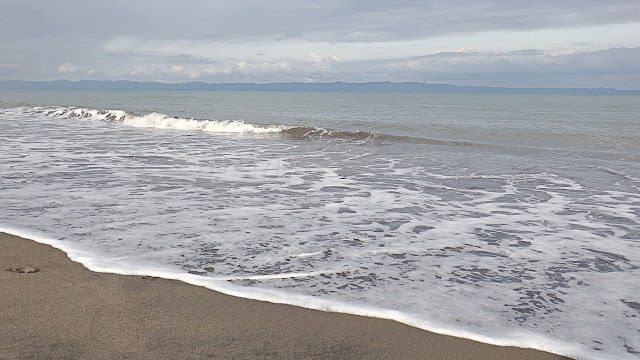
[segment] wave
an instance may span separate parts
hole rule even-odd
[[[13,109],[24,115],[36,115],[59,118],[80,119],[87,119],[121,123],[128,126],[152,128],[210,132],[215,133],[256,134],[280,134],[295,138],[325,137],[340,138],[366,139],[378,137],[376,133],[360,131],[354,132],[332,130],[315,127],[298,126],[274,124],[261,124],[247,123],[242,120],[224,120],[184,118],[172,116],[156,112],[142,115],[120,110],[102,110],[73,107],[22,107]]]
[[[607,354],[526,330],[515,331],[508,335],[501,334],[489,331],[485,333],[453,327],[447,324],[421,317],[415,314],[393,309],[362,304],[350,303],[342,301],[280,291],[275,289],[246,287],[228,282],[229,278],[210,278],[196,274],[180,272],[172,268],[163,266],[151,267],[143,265],[123,267],[113,263],[112,259],[95,253],[85,249],[81,249],[66,241],[54,238],[41,232],[17,228],[0,223],[0,232],[51,246],[66,253],[70,260],[81,264],[90,271],[101,273],[109,273],[130,276],[149,276],[180,281],[185,283],[210,289],[230,296],[293,306],[327,312],[334,312],[390,320],[438,334],[466,339],[499,346],[507,346],[534,349],[562,356],[568,356],[578,359],[614,359],[613,355]],[[247,279],[264,278],[277,278],[277,276],[260,276],[246,277]],[[302,274],[303,276],[316,274]]]
[[[57,107],[55,108],[30,108],[22,108],[23,112],[43,115],[49,117],[87,119],[122,123],[125,125],[136,127],[200,131],[218,133],[251,133],[255,134],[278,133],[285,131],[288,127],[284,125],[265,125],[245,123],[243,120],[216,120],[183,118],[171,116],[156,112],[153,112],[145,115],[141,115],[121,110],[100,110],[72,107]]]
[[[366,131],[351,131],[327,129],[319,127],[277,124],[262,124],[248,123],[241,120],[223,120],[184,118],[153,112],[141,115],[123,110],[102,110],[68,106],[66,107],[21,107],[10,109],[1,109],[0,113],[11,113],[24,116],[41,116],[59,118],[96,120],[101,121],[119,123],[129,126],[136,127],[152,128],[207,132],[212,133],[276,135],[290,139],[304,139],[323,138],[349,140],[385,140],[418,143],[426,143],[436,145],[479,145],[473,143],[457,141],[440,140],[407,136],[402,136]]]

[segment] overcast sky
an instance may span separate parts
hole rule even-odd
[[[325,0],[321,1],[261,0],[101,0],[0,0],[0,80],[111,79],[171,82],[201,81],[210,82],[320,82],[415,81],[433,83],[519,87],[611,87],[621,89],[640,89],[640,0],[504,0],[482,1],[442,0],[411,1],[407,0]]]

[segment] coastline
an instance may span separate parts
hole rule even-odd
[[[97,359],[173,359],[178,358],[201,359],[426,359],[569,359],[561,356],[530,349],[490,345],[464,339],[435,334],[390,320],[319,311],[228,296],[215,291],[173,280],[142,276],[95,273],[70,260],[65,253],[50,246],[0,232],[0,280],[2,291],[0,298],[0,359],[90,358]],[[22,274],[4,270],[22,266],[38,267],[39,272]]]

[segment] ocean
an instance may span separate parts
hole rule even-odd
[[[422,329],[494,344],[529,347],[583,359],[640,359],[640,100],[639,96],[284,92],[135,91],[0,91],[0,230],[53,245],[93,271],[169,277],[237,296],[317,309],[393,319]]]

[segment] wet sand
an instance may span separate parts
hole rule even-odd
[[[68,259],[65,253],[46,245],[0,232],[0,359],[399,359],[567,359],[559,356],[534,350],[489,345],[468,340],[435,334],[388,320],[325,312],[232,297],[204,288],[172,280],[148,277],[95,273]],[[39,269],[37,273],[20,273],[4,270],[27,265]]]

